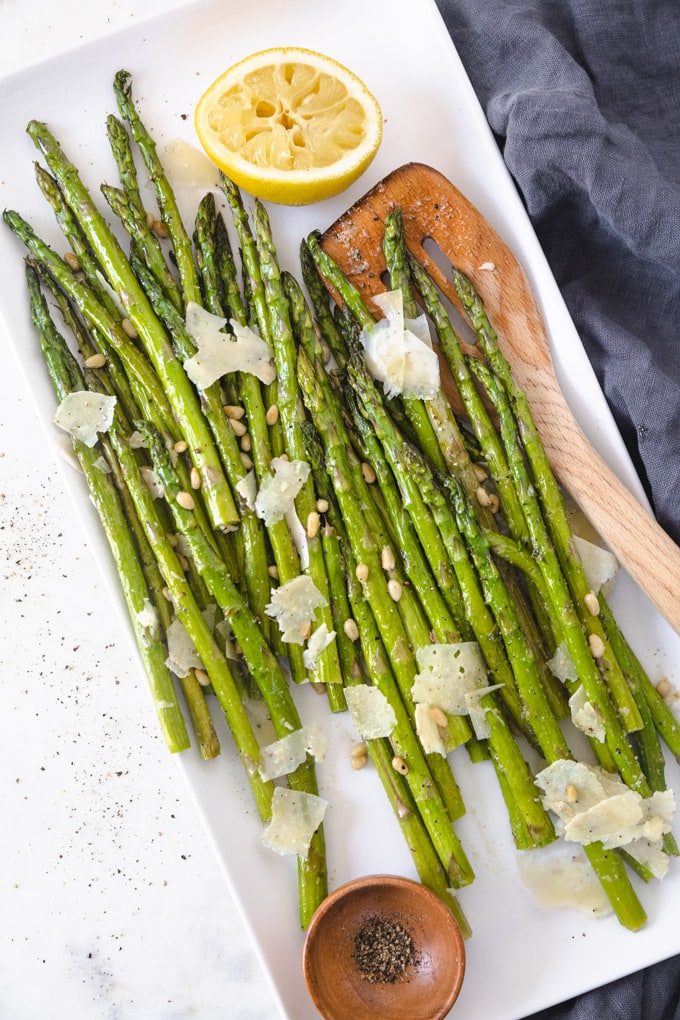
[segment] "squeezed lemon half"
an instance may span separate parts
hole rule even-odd
[[[234,65],[217,78],[198,100],[194,120],[197,136],[207,155],[234,183],[256,197],[276,203],[296,206],[320,201],[344,191],[360,176],[374,158],[382,139],[382,112],[375,97],[358,77],[334,59],[305,48],[285,47],[258,51]]]

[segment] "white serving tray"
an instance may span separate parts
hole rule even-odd
[[[432,164],[450,178],[480,209],[521,260],[539,300],[553,345],[555,362],[566,395],[586,434],[626,484],[641,498],[643,493],[553,278],[451,40],[432,0],[345,0],[340,8],[322,9],[310,0],[253,0],[248,6],[224,0],[191,5],[6,79],[0,86],[0,133],[3,140],[0,205],[20,210],[46,238],[57,241],[58,232],[32,178],[32,161],[38,156],[24,130],[29,118],[46,120],[95,192],[102,180],[117,181],[104,130],[105,116],[116,109],[110,82],[120,67],[130,70],[145,120],[160,146],[180,137],[195,144],[191,112],[200,93],[227,65],[257,49],[296,43],[326,52],[358,72],[379,98],[385,117],[385,138],[377,158],[362,179],[340,198],[304,209],[269,208],[282,265],[296,271],[298,242],[310,229],[327,227],[351,202],[397,165],[413,160]],[[650,921],[637,935],[624,930],[612,919],[590,921],[573,911],[545,911],[535,904],[520,882],[500,796],[485,765],[470,767],[463,753],[453,759],[469,810],[458,828],[478,876],[459,898],[475,932],[467,945],[467,976],[455,1010],[456,1020],[512,1020],[679,952],[680,873],[672,861],[668,878],[640,891]],[[178,761],[273,987],[282,1015],[293,1020],[310,1020],[317,1015],[305,992],[300,965],[303,936],[297,925],[295,866],[260,847],[261,828],[227,734],[222,730],[224,752],[216,762],[204,763],[192,750]],[[352,772],[347,752],[353,738],[343,718],[330,719],[324,701],[308,690],[300,692],[302,716],[323,718],[333,729],[336,752],[319,769],[321,791],[331,802],[326,821],[331,886],[371,872],[396,872],[415,877],[410,857],[373,771]],[[3,345],[13,347],[35,402],[35,423],[24,439],[26,457],[52,434],[53,397],[29,320],[24,290],[21,247],[4,227],[0,231],[0,315]],[[612,603],[634,648],[655,681],[665,675],[677,684],[680,641],[624,574],[618,579]],[[79,478],[67,470],[63,479],[120,613],[121,635],[132,643],[108,552]],[[181,187],[178,194],[184,209],[194,209],[201,193]],[[680,775],[673,762],[668,779],[680,790]]]

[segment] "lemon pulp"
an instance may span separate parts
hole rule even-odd
[[[261,198],[286,204],[303,204],[320,200],[343,191],[366,169],[377,151],[382,137],[382,115],[377,100],[359,78],[332,58],[302,48],[283,48],[257,52],[226,71],[205,92],[196,106],[195,125],[200,142],[208,155],[238,186]]]

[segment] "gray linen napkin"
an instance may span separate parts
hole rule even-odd
[[[660,524],[680,542],[680,3],[676,0],[436,0],[520,193]],[[680,959],[673,959],[535,1016],[543,1020],[680,1020]]]

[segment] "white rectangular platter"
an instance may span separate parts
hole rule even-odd
[[[297,44],[324,51],[357,71],[378,97],[386,119],[381,152],[360,182],[338,199],[304,209],[269,208],[282,265],[296,271],[298,242],[310,229],[327,227],[343,209],[395,166],[414,160],[432,164],[452,180],[481,210],[523,263],[543,310],[564,391],[582,426],[606,460],[639,496],[642,491],[531,227],[454,48],[432,0],[346,0],[338,9],[303,0],[252,0],[247,5],[225,0],[194,4],[7,79],[0,87],[0,135],[3,141],[0,205],[20,210],[48,240],[59,235],[32,178],[32,162],[37,155],[24,130],[29,118],[46,120],[93,189],[117,178],[104,131],[105,116],[116,109],[110,83],[120,67],[130,70],[143,117],[162,149],[179,137],[195,144],[191,112],[200,93],[227,65],[259,48]],[[680,870],[674,865],[665,881],[640,891],[650,919],[644,930],[632,935],[611,919],[592,921],[573,911],[546,911],[535,904],[521,883],[500,797],[486,766],[469,766],[463,753],[454,762],[469,810],[458,828],[477,874],[477,882],[459,895],[474,932],[468,943],[467,979],[454,1011],[457,1020],[509,1020],[521,1017],[680,951]],[[297,926],[295,864],[272,855],[259,845],[261,828],[226,733],[222,732],[224,752],[217,761],[204,764],[192,750],[178,761],[270,980],[283,1017],[310,1020],[317,1015],[305,992],[300,965],[303,936]],[[352,737],[343,718],[330,720],[323,700],[304,690],[300,707],[305,718],[322,717],[334,732],[334,753],[319,769],[321,791],[331,802],[326,821],[331,887],[364,873],[393,872],[416,876],[374,772],[352,772],[347,753]],[[54,400],[29,323],[20,246],[5,228],[0,229],[0,310],[4,359],[13,346],[35,404],[35,425],[24,437],[26,457],[50,435]],[[655,682],[664,675],[677,684],[680,642],[624,574],[617,581],[613,604],[631,642]],[[63,478],[120,612],[121,635],[130,640],[106,549],[79,479],[70,471]],[[178,193],[185,210],[194,209],[201,192],[183,186]],[[672,762],[668,780],[680,791],[680,773]]]

